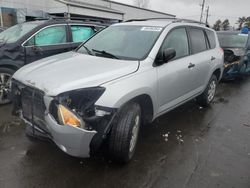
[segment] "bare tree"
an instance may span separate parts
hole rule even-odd
[[[141,8],[150,8],[150,0],[134,0],[135,7],[136,6],[137,6]]]
[[[221,26],[222,22],[221,20],[217,20],[214,25],[213,28],[215,31],[220,31],[221,30]]]
[[[247,20],[247,18],[243,16],[244,17],[239,17],[237,21],[237,22],[239,25],[238,30],[241,30],[244,24]]]

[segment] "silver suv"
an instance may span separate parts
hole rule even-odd
[[[43,59],[22,68],[15,73],[12,80],[12,94],[15,112],[18,112],[27,125],[27,135],[35,137],[45,137],[52,140],[65,152],[72,156],[85,157],[96,154],[104,145],[108,152],[110,157],[119,162],[128,162],[134,154],[140,128],[142,124],[150,123],[158,117],[188,101],[196,98],[199,103],[206,106],[213,100],[218,82],[221,78],[223,71],[223,52],[220,48],[216,34],[213,30],[199,24],[177,19],[149,19],[147,20],[137,20],[116,24],[105,29],[87,41],[75,51],[62,54]]]

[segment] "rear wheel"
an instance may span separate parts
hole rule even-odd
[[[8,97],[8,95],[10,91],[10,86],[11,78],[15,71],[13,69],[5,68],[0,68],[0,105],[6,104],[11,102]]]
[[[218,82],[217,77],[214,75],[213,75],[210,80],[205,90],[201,95],[197,97],[197,100],[198,104],[199,104],[206,107],[207,106],[212,102],[215,96],[216,91]]]
[[[109,145],[109,153],[111,158],[118,162],[125,163],[129,161],[133,156],[135,152],[136,147],[140,128],[141,120],[141,109],[139,104],[135,103],[129,103],[121,109],[116,118],[110,134]]]

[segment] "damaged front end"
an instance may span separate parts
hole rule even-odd
[[[244,74],[244,72],[243,68],[244,64],[242,56],[245,53],[240,53],[240,50],[234,49],[235,50],[229,49],[224,49],[224,53],[225,57],[224,66],[223,78],[224,80],[228,80],[235,79],[235,78],[240,76]]]
[[[27,128],[27,134],[33,136],[38,137],[42,136],[52,140],[65,152],[73,156],[80,157],[87,157],[95,154],[99,151],[111,128],[112,122],[116,114],[116,109],[98,106],[94,105],[104,92],[106,88],[100,87],[95,87],[76,90],[63,93],[55,97],[46,96],[45,93],[37,89],[26,86],[16,80],[12,80],[12,95],[14,106],[14,113],[18,112],[23,120],[26,122]]]
[[[109,108],[95,105],[96,101],[101,97],[105,90],[105,88],[101,87],[94,87],[92,88],[81,89],[63,93],[54,98],[50,106],[50,112],[57,122],[62,125],[67,125],[80,128],[89,131],[96,131],[96,133],[92,140],[90,144],[90,149],[92,155],[99,151],[99,149],[106,138],[111,128],[111,124],[115,116],[117,110],[113,108]],[[74,118],[69,116],[73,116],[77,116]],[[68,114],[72,113],[72,115]]]

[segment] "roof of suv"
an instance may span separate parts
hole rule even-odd
[[[206,24],[198,21],[185,19],[171,18],[150,18],[146,19],[139,19],[129,20],[122,23],[119,23],[119,25],[127,25],[127,24],[131,25],[148,26],[162,27],[166,27],[168,25],[172,23],[184,23],[193,24],[197,26],[205,27],[205,26],[209,27]]]
[[[145,26],[153,26],[160,27],[164,27],[170,24],[171,23],[173,22],[168,20],[165,20],[163,21],[159,20],[152,20],[148,21],[133,21],[129,22],[129,24],[130,25]],[[120,23],[120,25],[127,25],[128,23],[128,22],[122,22],[124,23]]]

